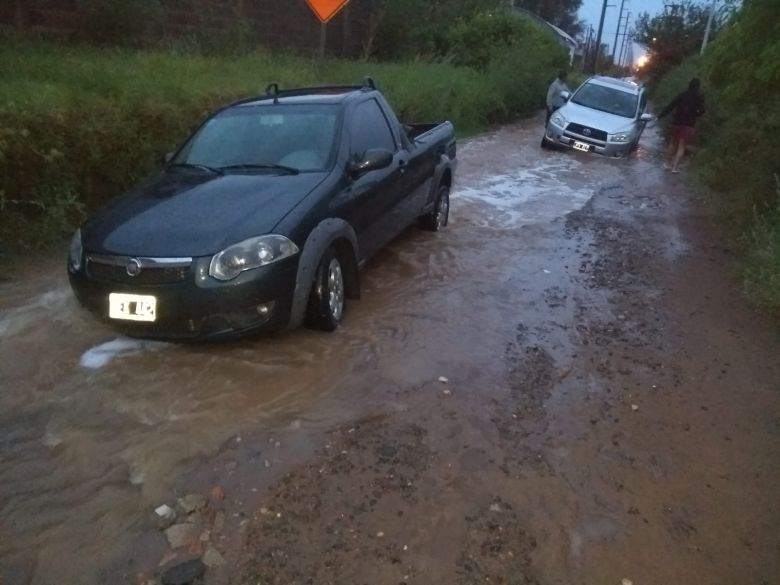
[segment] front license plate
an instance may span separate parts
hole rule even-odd
[[[113,319],[148,322],[154,322],[156,319],[156,297],[148,295],[141,295],[118,293],[109,293],[109,317]]]
[[[589,152],[591,146],[588,144],[576,141],[574,141],[573,146],[573,148],[584,152]]]

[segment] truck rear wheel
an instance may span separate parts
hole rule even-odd
[[[422,224],[425,229],[436,232],[440,231],[448,225],[450,204],[449,197],[449,188],[446,184],[442,184],[439,188],[433,210],[422,218]]]

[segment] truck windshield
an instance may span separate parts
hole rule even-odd
[[[259,105],[237,106],[221,112],[206,122],[189,141],[171,163],[175,165],[228,170],[232,172],[277,172],[282,168],[303,172],[325,171],[330,164],[334,149],[339,108],[334,105],[311,104]]]
[[[573,103],[612,114],[628,118],[634,118],[637,111],[637,104],[638,96],[627,92],[597,84],[591,83],[587,83],[575,93],[571,100]]]

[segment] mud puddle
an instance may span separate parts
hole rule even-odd
[[[508,259],[533,256],[540,228],[583,206],[601,184],[617,178],[620,164],[539,151],[534,142],[539,128],[531,125],[508,128],[463,144],[457,189],[453,196],[451,228],[438,236],[410,228],[364,270],[364,299],[350,307],[345,326],[332,336],[303,330],[283,336],[239,343],[186,346],[122,338],[80,309],[72,298],[59,257],[41,261],[40,268],[0,287],[0,524],[0,566],[4,584],[101,583],[131,556],[139,557],[124,574],[149,572],[163,556],[168,545],[158,536],[150,511],[210,482],[229,483],[232,470],[237,490],[251,478],[242,506],[321,443],[322,432],[361,416],[407,408],[392,397],[392,389],[420,387],[445,372],[495,388],[502,382],[501,357],[515,328],[514,263]],[[235,461],[260,461],[253,474],[243,476]],[[251,436],[265,445],[253,451],[237,442]]]

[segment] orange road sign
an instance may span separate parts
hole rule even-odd
[[[334,17],[350,0],[306,0],[307,3],[312,10],[317,16],[321,22],[326,23]]]

